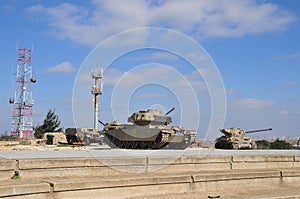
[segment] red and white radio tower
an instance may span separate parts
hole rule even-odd
[[[12,122],[11,135],[16,136],[20,138],[33,138],[33,126],[32,113],[33,115],[32,109],[34,102],[32,98],[32,83],[36,83],[36,79],[32,77],[32,63],[31,54],[32,50],[25,48],[21,49],[18,49],[18,63],[16,75],[16,85],[14,97],[9,99],[9,103],[14,105],[12,113]]]

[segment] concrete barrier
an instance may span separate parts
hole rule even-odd
[[[189,157],[185,156],[177,158],[169,157],[151,157],[99,158],[90,158],[38,159],[3,160],[0,160],[0,179],[8,179],[14,171],[19,171],[23,179],[34,179],[43,176],[59,178],[69,177],[98,176],[116,175],[122,173],[145,173],[149,172],[168,173],[194,172],[207,170],[208,171],[230,170],[253,169],[269,169],[292,168],[296,168],[300,167],[300,156],[274,156],[203,156],[205,157],[193,156]]]
[[[236,197],[244,191],[262,191],[275,190],[284,187],[290,187],[300,180],[299,172],[297,170],[293,171],[267,171],[249,172],[243,171],[235,172],[231,171],[214,173],[201,173],[190,175],[186,174],[174,175],[158,175],[142,174],[115,176],[99,178],[54,179],[38,183],[29,183],[25,186],[15,185],[15,189],[4,189],[7,187],[1,187],[0,192],[1,196],[26,196],[31,196],[31,198],[119,198],[126,198],[135,197],[139,198],[172,194],[193,194],[197,193],[200,195],[222,195],[230,193]],[[293,176],[293,172],[297,172],[297,176]],[[285,172],[286,176],[281,175]],[[33,190],[30,186],[34,186]]]
[[[14,171],[17,170],[17,164],[18,164],[16,160],[1,160],[0,158],[0,180],[4,180],[9,179],[14,175]]]
[[[81,196],[87,198],[117,198],[138,197],[173,194],[191,194],[196,193],[209,194],[223,194],[228,190],[234,193],[241,187],[244,189],[255,190],[265,190],[269,188],[281,188],[285,187],[296,186],[300,181],[299,156],[275,156],[207,156],[203,157],[193,156],[185,156],[177,158],[167,157],[145,157],[103,158],[99,159],[91,158],[39,159],[0,160],[0,171],[5,174],[0,181],[0,197],[13,196],[17,198],[80,198]],[[19,171],[22,180],[11,180],[14,171]]]
[[[43,193],[50,193],[50,187],[48,183],[42,182],[30,182],[28,181],[25,183],[21,181],[14,183],[8,183],[4,185],[0,186],[0,197],[5,197],[29,195],[33,195]]]
[[[97,176],[105,176],[118,175],[124,173],[145,173],[149,172],[164,173],[174,173],[206,171],[248,170],[263,169],[276,169],[287,168],[291,169],[300,167],[300,156],[274,156],[206,156],[202,157],[196,156],[185,156],[177,158],[171,157],[142,157],[106,158],[66,158],[62,159],[58,158],[54,159],[31,159],[9,160],[0,160],[0,179],[8,179],[13,175],[14,171],[18,171],[23,179],[36,179],[41,177],[56,178],[74,177]]]
[[[33,169],[41,169],[60,168],[73,168],[84,167],[88,167],[105,166],[100,162],[96,160],[98,159],[90,158],[57,158],[55,159],[23,159],[19,160],[18,165],[18,166],[20,170]]]

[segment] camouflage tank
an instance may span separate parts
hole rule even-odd
[[[182,149],[186,148],[195,142],[196,138],[196,131],[191,130],[178,126],[167,126],[172,122],[172,118],[167,115],[176,109],[173,108],[165,114],[158,110],[149,109],[146,111],[141,110],[132,114],[127,120],[132,124],[121,124],[120,122],[116,121],[104,124],[101,122],[104,126],[103,133],[106,139],[106,143],[112,147],[127,149],[160,149],[164,147]]]
[[[246,134],[251,133],[266,131],[272,130],[272,128],[256,130],[248,131],[244,131],[243,129],[237,128],[227,128],[223,129],[220,129],[220,131],[225,135],[216,139],[215,148],[218,149],[236,149],[234,150],[243,149],[257,149],[257,146],[255,142],[253,141],[248,137],[246,137]]]

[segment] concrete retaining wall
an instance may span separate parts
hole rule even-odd
[[[191,175],[165,175],[161,176],[157,175],[147,175],[143,174],[130,176],[128,175],[115,177],[93,178],[67,179],[53,179],[38,183],[34,183],[23,185],[19,184],[15,185],[13,189],[9,186],[3,187],[0,191],[2,197],[9,196],[14,196],[14,198],[91,198],[124,198],[135,197],[140,198],[170,194],[198,194],[200,198],[207,198],[207,195],[221,195],[230,193],[236,197],[243,191],[254,191],[258,192],[262,191],[274,190],[275,188],[290,187],[300,182],[299,170],[290,171],[286,171],[242,172],[237,173],[231,172],[197,174]],[[10,187],[9,190],[5,187]],[[288,177],[292,175],[294,177]],[[294,188],[299,188],[299,186]]]
[[[187,172],[210,171],[239,170],[267,169],[296,168],[300,167],[300,156],[209,156],[199,157],[195,156],[189,157],[184,156],[179,158],[165,157],[149,157],[117,158],[78,158],[56,159],[32,159],[10,160],[0,160],[0,170],[3,175],[0,175],[0,179],[9,179],[11,174],[15,170],[19,171],[23,179],[35,179],[41,176],[58,178],[73,177],[96,176],[106,176],[115,175],[123,173],[145,173],[149,172],[164,173],[178,173]],[[10,170],[9,175],[4,175],[5,172]]]
[[[241,186],[245,189],[260,189],[273,187],[292,186],[300,182],[300,156],[222,156],[188,157],[184,156],[179,158],[163,157],[103,158],[102,159],[88,158],[43,159],[0,160],[0,197],[12,196],[25,198],[27,197],[45,198],[49,197],[58,198],[80,198],[80,196],[95,198],[113,198],[138,197],[168,194],[185,193],[219,194],[229,190],[236,191]],[[15,171],[20,172],[21,180],[10,180]]]

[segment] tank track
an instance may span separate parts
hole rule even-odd
[[[107,143],[111,148],[130,149],[180,149],[185,149],[195,142],[195,140],[191,138],[190,137],[188,141],[186,141],[179,143],[175,143],[169,142],[169,137],[171,136],[167,133],[160,133],[157,137],[155,141],[121,141],[118,139],[108,134],[105,135],[105,143]]]

